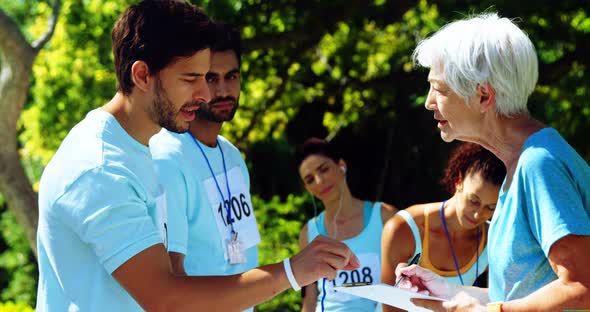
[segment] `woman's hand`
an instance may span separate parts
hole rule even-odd
[[[443,311],[466,312],[483,312],[487,311],[486,306],[482,305],[477,299],[471,296],[465,292],[461,291],[454,297],[449,301],[442,301],[423,299],[410,299],[415,305],[429,309],[433,311]]]
[[[454,295],[453,290],[453,286],[441,277],[429,270],[423,268],[417,265],[413,265],[407,266],[407,263],[400,263],[396,268],[396,276],[398,281],[401,277],[403,279],[398,285],[399,288],[428,295],[434,296],[445,299],[451,299]]]

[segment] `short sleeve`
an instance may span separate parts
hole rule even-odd
[[[166,193],[168,237],[168,251],[180,253],[187,255],[188,235],[188,197],[187,182],[182,172],[177,165],[178,160],[174,160],[169,157],[164,159],[155,159],[154,162],[159,181]]]
[[[144,190],[138,189],[139,185],[123,175],[107,172],[102,168],[96,168],[83,174],[56,200],[55,205],[58,216],[96,254],[100,262],[110,274],[125,262],[140,252],[151,246],[162,242],[157,229],[149,215]]]
[[[590,235],[590,219],[584,207],[582,195],[577,188],[577,184],[574,177],[565,164],[545,151],[538,151],[524,159],[522,178],[526,195],[526,213],[531,231],[541,246],[545,255],[548,256],[551,246],[560,239],[570,234],[581,235]]]

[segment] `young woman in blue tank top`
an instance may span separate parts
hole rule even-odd
[[[506,174],[504,164],[490,152],[479,145],[471,143],[463,143],[452,153],[441,182],[453,196],[446,201],[416,205],[399,212],[385,224],[382,239],[382,282],[393,285],[396,281],[395,269],[399,263],[406,262],[417,253],[423,254],[418,265],[427,268],[442,276],[451,283],[467,285],[473,285],[479,275],[487,270],[487,226],[486,221],[493,215],[501,184]],[[396,308],[384,305],[382,311],[400,311]]]
[[[296,156],[299,173],[306,190],[323,203],[325,210],[306,224],[300,234],[300,247],[303,248],[318,235],[325,235],[344,242],[355,254],[359,259],[361,266],[355,271],[339,271],[335,280],[321,280],[304,288],[302,311],[374,311],[378,308],[376,303],[370,300],[334,292],[333,288],[344,283],[357,282],[366,282],[375,284],[380,282],[380,271],[381,249],[380,240],[384,222],[395,214],[397,209],[390,205],[379,202],[375,203],[360,200],[352,195],[346,181],[346,164],[332,145],[325,140],[311,138],[298,148]]]

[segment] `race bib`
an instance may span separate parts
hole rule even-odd
[[[167,213],[166,194],[164,191],[161,195],[156,198],[156,211],[155,209],[156,215],[156,226],[158,227],[162,241],[167,250],[168,245],[167,224]]]
[[[213,178],[209,178],[203,182],[216,223],[220,238],[225,250],[225,258],[228,259],[227,252],[228,248],[227,244],[232,240],[230,224],[233,224],[234,229],[238,234],[237,238],[240,242],[241,246],[244,250],[254,246],[260,243],[260,237],[251,201],[249,190],[247,187],[240,167],[237,166],[227,172],[232,198],[228,198],[225,174],[222,173],[216,176],[217,180],[225,198],[225,202],[222,202],[221,196]]]
[[[359,297],[344,293],[335,291],[333,287],[338,287],[346,283],[361,283],[380,284],[381,268],[379,255],[376,253],[357,254],[361,266],[357,270],[348,271],[342,270],[338,271],[335,279],[331,281],[327,279],[325,284],[326,292],[326,299],[335,302],[344,302],[359,299]],[[322,282],[321,279],[318,283],[318,287],[321,293]]]

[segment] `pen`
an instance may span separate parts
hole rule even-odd
[[[353,282],[351,283],[344,283],[340,286],[345,287],[350,287],[363,286],[367,286],[372,284],[368,282]]]
[[[421,255],[421,253],[417,253],[410,261],[408,265],[409,266],[415,264],[416,264],[419,262]],[[405,278],[407,278],[407,276],[402,274],[402,275],[399,280],[395,283],[394,287],[397,287],[400,282]]]

